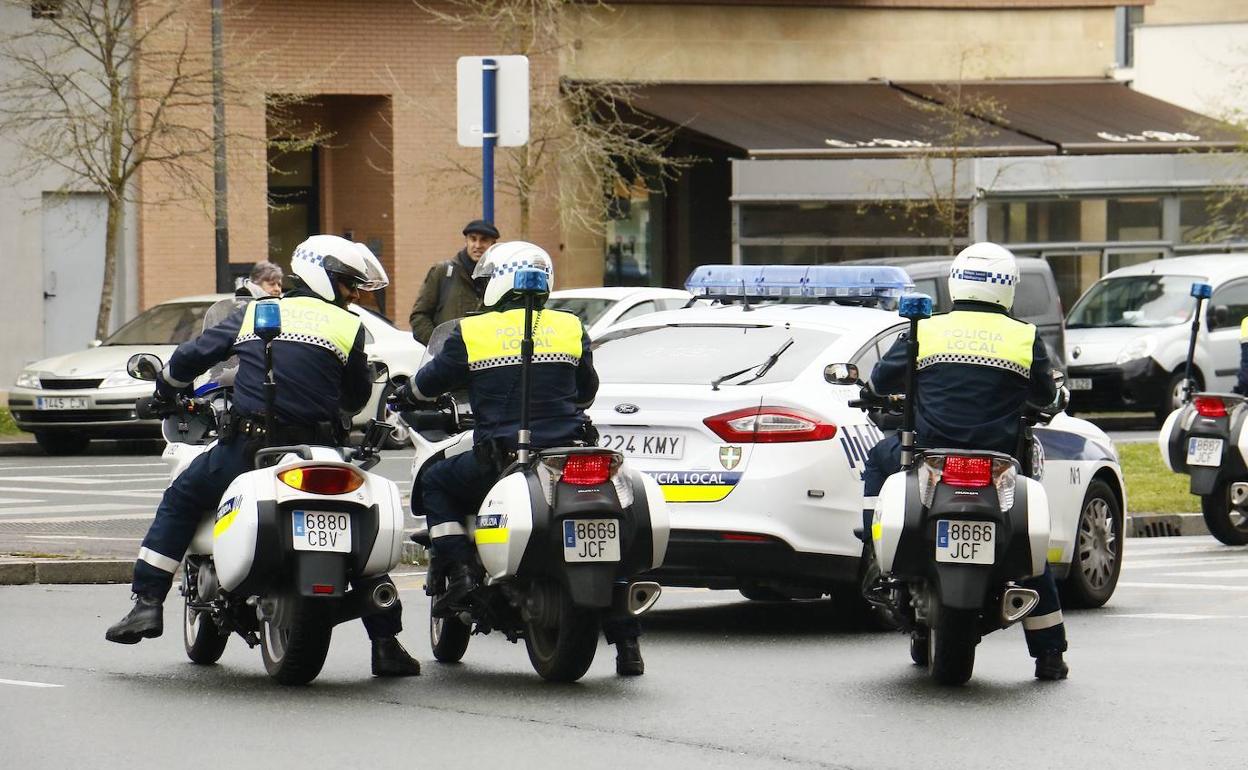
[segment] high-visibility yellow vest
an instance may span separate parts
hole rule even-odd
[[[1241,323],[1241,342],[1248,341],[1248,316],[1246,316]]]
[[[942,363],[959,363],[1001,368],[1029,378],[1037,329],[1032,325],[998,313],[954,311],[922,320],[918,325],[918,369]]]
[[[463,318],[460,323],[470,371],[520,364],[525,310],[513,309],[502,312],[492,312]],[[567,312],[544,309],[534,315],[534,363],[568,363],[578,366],[582,353],[582,327],[579,317]]]
[[[317,298],[307,297],[288,297],[278,300],[281,317],[281,333],[275,340],[304,343],[324,348],[334,353],[345,366],[362,322],[359,317],[346,310]],[[254,329],[254,316],[258,302],[253,301],[248,304],[235,344],[257,339]]]

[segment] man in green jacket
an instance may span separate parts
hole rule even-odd
[[[477,262],[487,249],[499,239],[499,232],[492,224],[484,220],[474,220],[464,228],[465,246],[454,258],[434,265],[430,270],[409,316],[413,337],[422,344],[427,344],[436,327],[444,322],[463,317],[480,309],[482,290],[473,283],[472,274]]]

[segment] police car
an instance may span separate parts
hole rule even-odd
[[[736,589],[750,599],[814,598],[827,594],[858,607],[862,544],[853,531],[861,525],[863,465],[868,449],[884,435],[863,410],[847,406],[860,390],[839,364],[854,364],[864,379],[906,326],[893,309],[900,294],[912,286],[905,273],[894,267],[802,266],[705,266],[694,271],[685,287],[698,297],[719,299],[721,303],[658,313],[619,324],[595,343],[594,362],[602,383],[591,416],[600,433],[600,445],[623,452],[634,466],[657,480],[670,506],[672,532],[666,561],[656,577],[668,585]],[[1049,426],[1036,428],[1053,522],[1049,555],[1071,606],[1099,606],[1113,594],[1121,563],[1125,489],[1115,450],[1107,435],[1086,421],[1060,414]]]

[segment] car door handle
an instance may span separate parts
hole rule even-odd
[[[50,293],[46,291],[43,294],[44,298],[47,299],[53,298],[57,296],[55,293]]]

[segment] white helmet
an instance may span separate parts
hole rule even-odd
[[[361,291],[374,291],[388,286],[388,278],[379,261],[364,244],[355,243],[335,235],[322,234],[311,236],[295,248],[291,262],[292,272],[314,293],[329,302],[339,301],[337,288],[329,273],[337,274],[345,281],[355,284]]]
[[[525,268],[535,268],[544,270],[547,274],[550,291],[554,290],[554,277],[553,262],[547,252],[539,246],[523,241],[498,242],[487,249],[478,262],[472,276],[474,280],[487,280],[483,297],[483,305],[487,308],[492,308],[500,304],[514,288],[514,273]]]
[[[1014,255],[1006,248],[991,242],[980,242],[968,246],[959,253],[951,264],[948,285],[950,295],[953,301],[970,300],[995,304],[1008,311],[1012,308],[1016,286],[1019,280],[1019,273]]]

